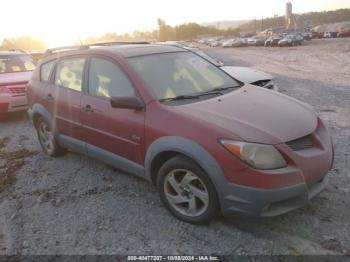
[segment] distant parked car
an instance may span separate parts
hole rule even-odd
[[[264,45],[264,41],[263,39],[256,36],[254,36],[252,37],[247,39],[247,45],[250,46],[259,46]]]
[[[210,40],[209,46],[212,47],[219,47],[220,46],[220,42],[217,40],[212,40],[211,42]]]
[[[338,34],[337,32],[325,32],[324,34],[324,38],[336,38]]]
[[[226,41],[222,43],[222,47],[225,48],[232,47],[233,45],[234,39],[228,39],[230,40],[226,40]]]
[[[247,43],[245,39],[241,38],[238,38],[234,39],[234,40],[232,44],[232,47],[238,47],[245,46]]]
[[[337,37],[350,37],[350,31],[342,31],[338,33]]]
[[[31,56],[21,51],[1,51],[0,54],[0,117],[12,112],[26,110],[28,107],[26,96],[26,83],[31,79],[32,72],[35,68],[35,62],[33,61]]]
[[[312,39],[312,34],[309,32],[304,32],[300,34],[303,38],[304,40],[309,41]]]
[[[324,32],[312,32],[312,38],[315,39],[319,39],[324,38]]]
[[[278,42],[278,46],[281,47],[286,46],[290,46],[301,45],[303,41],[303,38],[301,36],[295,35],[288,35],[282,39]]]
[[[267,46],[278,46],[278,42],[283,38],[279,36],[272,36],[270,37],[266,40],[264,45]]]
[[[330,38],[331,36],[330,32],[325,32],[324,34],[324,38]]]

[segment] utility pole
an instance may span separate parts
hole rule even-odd
[[[263,31],[263,23],[264,21],[262,16],[261,23],[261,31]]]
[[[254,29],[256,35],[256,30],[257,22],[256,17],[254,17]]]

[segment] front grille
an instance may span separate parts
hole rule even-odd
[[[292,150],[297,151],[308,149],[313,147],[313,145],[311,135],[307,135],[307,136],[302,137],[288,142],[286,143]]]
[[[16,94],[20,94],[25,93],[25,87],[10,87],[7,89],[9,89],[11,93]]]
[[[20,94],[24,94],[25,92],[25,87],[23,86],[18,86],[14,87],[8,87],[8,88],[12,94],[18,95]]]

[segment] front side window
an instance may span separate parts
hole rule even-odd
[[[116,97],[135,96],[135,91],[131,83],[127,77],[121,69],[115,64],[105,59],[97,58],[92,58],[91,60],[89,72],[89,94],[96,96],[109,98],[112,97]]]
[[[43,81],[47,82],[49,81],[51,72],[54,65],[54,61],[53,61],[45,63],[41,66],[40,75],[40,80]]]
[[[85,61],[87,59],[83,58],[71,58],[69,59],[63,60],[58,63],[56,71],[55,80],[55,85],[65,87],[80,92],[82,89],[83,74]]]
[[[29,55],[3,55],[5,56],[0,56],[0,73],[13,73],[18,72],[33,71],[35,68],[35,63]]]
[[[209,91],[216,88],[232,86],[236,86],[240,85],[236,81],[221,70],[201,57],[190,52],[175,52],[173,53],[164,53],[128,58],[129,62],[134,69],[142,78],[158,99],[166,99],[184,95],[191,95]]]

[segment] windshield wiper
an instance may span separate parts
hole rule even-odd
[[[238,88],[241,86],[221,86],[223,87],[219,87],[212,89],[200,93],[199,96],[204,95],[219,94],[223,95],[225,93],[221,92],[229,89]]]
[[[241,86],[225,86],[223,87],[219,87],[206,91],[199,93],[198,93],[191,95],[180,95],[175,97],[167,98],[163,98],[158,100],[161,102],[166,102],[178,100],[193,99],[197,99],[202,96],[209,95],[219,94],[220,95],[224,95],[223,91],[234,88],[238,88]]]
[[[180,95],[175,97],[165,98],[159,99],[160,102],[165,102],[177,100],[193,99],[195,99],[199,98],[199,95]]]

